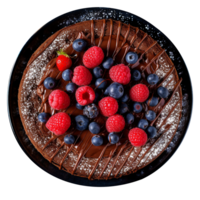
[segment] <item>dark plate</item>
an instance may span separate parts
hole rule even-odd
[[[124,184],[137,181],[151,174],[161,167],[174,153],[184,138],[191,117],[192,105],[192,87],[188,71],[183,59],[177,49],[165,35],[152,25],[139,17],[127,12],[110,8],[87,8],[70,12],[56,18],[46,24],[33,35],[23,47],[15,63],[11,74],[8,93],[8,112],[11,126],[16,139],[23,150],[32,161],[45,171],[56,177],[69,182],[89,186],[112,186]],[[154,161],[149,165],[135,173],[121,178],[104,181],[105,180],[97,180],[91,181],[87,179],[71,175],[66,172],[60,170],[45,159],[41,155],[33,146],[26,135],[20,119],[17,100],[18,89],[23,72],[29,59],[34,52],[47,38],[60,29],[66,26],[82,21],[94,19],[103,19],[103,18],[107,19],[111,18],[115,20],[119,20],[125,23],[129,23],[133,26],[139,27],[140,29],[145,31],[165,49],[167,53],[174,63],[178,72],[179,76],[183,78],[182,86],[183,98],[183,111],[181,121],[175,137],[166,150]]]

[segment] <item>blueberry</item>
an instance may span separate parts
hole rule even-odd
[[[106,87],[107,83],[107,81],[106,80],[102,78],[98,78],[95,83],[95,86],[99,88],[97,89],[104,89]]]
[[[77,87],[74,83],[68,83],[66,86],[66,91],[70,93],[74,93],[76,91]]]
[[[70,69],[66,69],[68,70],[63,71],[62,76],[63,80],[68,81],[70,81],[72,79],[73,73]]]
[[[148,138],[154,138],[157,134],[157,129],[154,127],[153,126],[149,126],[147,129],[147,134]]]
[[[154,85],[158,83],[159,79],[159,77],[155,74],[150,74],[149,76],[148,74],[147,81],[150,85]]]
[[[89,125],[89,131],[93,134],[98,134],[100,131],[100,125],[96,122],[91,122]]]
[[[138,127],[145,130],[148,126],[148,121],[144,119],[140,119],[140,121],[138,123]]]
[[[93,73],[96,78],[98,78],[102,77],[103,73],[103,71],[100,67],[96,67],[93,69]]]
[[[104,94],[106,96],[110,95],[109,94],[109,87],[111,86],[109,86],[105,89]]]
[[[124,113],[128,112],[129,108],[128,110],[128,105],[125,103],[123,103],[119,105],[119,113],[122,114],[126,114]]]
[[[72,46],[75,51],[80,52],[84,50],[87,45],[87,42],[85,40],[81,39],[78,39],[74,41]]]
[[[83,110],[84,108],[84,106],[83,106],[78,103],[76,103],[76,108],[80,110]]]
[[[44,84],[45,88],[49,89],[53,89],[56,85],[56,80],[50,77],[49,77],[44,80]]]
[[[133,104],[133,111],[136,113],[140,113],[142,110],[142,105],[140,103],[136,102]]]
[[[160,100],[156,97],[152,97],[150,100],[149,106],[153,107],[157,105],[158,104],[158,100]],[[147,100],[146,102],[148,105],[149,100]]]
[[[129,52],[127,53],[125,59],[126,57],[126,62],[130,64],[135,64],[136,63],[138,59],[138,55],[136,53],[132,52]]]
[[[95,98],[93,102],[96,103],[99,101],[100,95],[98,92],[95,92]]]
[[[77,115],[75,118],[76,128],[77,130],[82,131],[87,129],[89,122],[89,120],[86,116],[82,115]]]
[[[119,100],[122,102],[124,102],[124,103],[128,101],[129,97],[128,94],[124,94]]]
[[[162,98],[167,98],[169,94],[168,90],[164,87],[163,88],[162,86],[157,89],[157,94]]]
[[[134,122],[134,118],[133,114],[130,113],[126,114],[125,118],[126,122],[126,123],[131,124]]]
[[[48,113],[42,112],[44,113],[39,113],[38,118],[39,121],[44,123],[47,122],[51,115]]]
[[[114,62],[112,58],[110,57],[108,58],[103,62],[102,66],[106,69],[110,69]]]
[[[73,144],[75,141],[75,137],[73,135],[69,134],[64,137],[64,142],[67,144]]]
[[[146,119],[150,121],[153,121],[156,117],[156,113],[154,111],[150,110],[148,110],[145,115]]]
[[[94,146],[101,146],[103,143],[103,137],[99,135],[96,135],[92,137],[91,141]]]
[[[99,111],[96,105],[94,104],[89,104],[91,105],[86,105],[83,110],[83,114],[87,116],[87,117],[91,119],[92,118],[96,118],[98,116],[99,112]]]
[[[119,140],[119,136],[113,132],[112,132],[110,133],[109,133],[108,137],[108,141],[112,144],[116,144]]]
[[[135,81],[139,81],[141,78],[141,74],[139,70],[133,70],[132,73],[132,79]]]
[[[114,82],[109,86],[109,87],[108,91],[110,96],[116,99],[118,99],[122,97],[124,93],[124,89],[122,85],[120,83]]]

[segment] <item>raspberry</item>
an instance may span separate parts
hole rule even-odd
[[[64,55],[59,55],[57,58],[56,62],[57,68],[60,70],[58,71],[63,71],[71,67],[72,63],[72,60],[68,57]]]
[[[121,84],[125,85],[129,83],[131,79],[131,75],[129,67],[124,65],[125,64],[120,64],[115,66],[114,66],[110,69],[109,74],[111,79],[115,82],[121,83]]]
[[[129,94],[131,100],[134,101],[138,102],[142,102],[146,101],[149,95],[149,90],[146,85],[142,84],[138,84],[136,85],[135,85],[130,89]]]
[[[69,128],[71,124],[71,119],[68,114],[67,114],[63,112],[59,112],[61,113],[58,113],[50,117],[46,124],[47,129],[48,129],[56,135],[61,135],[65,133]]]
[[[87,86],[84,86],[80,87],[77,89],[75,94],[77,102],[81,105],[84,106],[89,104],[93,102],[95,98],[95,93],[93,89],[91,87]]]
[[[105,97],[99,101],[99,105],[98,103],[101,112],[104,116],[108,117],[115,114],[118,110],[118,104],[117,100],[111,97]]]
[[[125,126],[125,121],[122,115],[117,114],[112,116],[111,116],[107,119],[106,124],[106,128],[108,132],[119,132],[123,130]]]
[[[100,47],[94,46],[90,48],[84,53],[83,57],[83,61],[84,65],[88,68],[92,68],[91,69],[96,67],[101,64],[104,58],[104,54],[103,51]]]
[[[57,89],[57,90],[52,91],[50,95],[49,96],[48,100],[50,105],[53,109],[58,110],[67,108],[70,104],[70,99],[68,95],[68,94],[61,90]]]
[[[134,128],[130,130],[128,136],[129,140],[133,146],[141,146],[145,145],[145,144],[147,141],[147,135],[144,130],[143,130],[139,128]]]
[[[79,66],[75,67],[73,74],[72,83],[73,81],[76,85],[80,86],[85,85],[89,85],[91,83],[92,79],[92,75],[88,69],[83,66]]]

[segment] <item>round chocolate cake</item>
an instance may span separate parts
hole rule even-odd
[[[47,160],[59,168],[71,174],[90,179],[107,179],[116,178],[133,173],[149,164],[159,156],[167,147],[173,138],[180,122],[182,107],[181,81],[178,76],[174,65],[164,50],[149,35],[135,27],[123,23],[119,21],[105,20],[92,20],[75,24],[61,29],[46,40],[31,57],[24,72],[19,89],[18,98],[19,110],[22,122],[27,135],[34,146]]]

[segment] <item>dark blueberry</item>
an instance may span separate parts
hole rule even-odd
[[[89,120],[86,116],[82,115],[77,115],[75,118],[76,128],[77,130],[82,131],[87,129],[89,122]]]
[[[83,110],[83,114],[87,116],[87,117],[91,119],[92,118],[96,118],[98,116],[99,112],[98,107],[94,104],[89,104],[91,105],[86,105]]]
[[[154,85],[158,83],[159,79],[159,77],[155,74],[150,74],[149,76],[148,74],[147,81],[150,85]]]
[[[70,69],[66,69],[68,70],[63,71],[62,76],[63,80],[68,81],[70,81],[72,79],[73,73]]]
[[[106,69],[110,69],[114,62],[112,58],[108,57],[110,58],[108,58],[103,62],[102,66]]]
[[[109,86],[105,89],[104,94],[106,96],[110,95],[109,94],[109,87],[111,86]]]
[[[75,137],[73,135],[69,134],[64,137],[64,142],[67,144],[73,144],[75,141]]]
[[[133,70],[132,73],[132,79],[135,81],[139,81],[141,78],[141,74],[139,70]]]
[[[142,110],[142,105],[140,103],[136,102],[133,104],[133,111],[136,113],[140,113]]]
[[[95,98],[93,102],[96,103],[99,101],[100,95],[98,92],[95,92]]]
[[[129,97],[129,95],[128,94],[124,94],[119,100],[122,102],[124,102],[124,103],[128,101]]]
[[[92,137],[91,141],[94,146],[101,146],[103,143],[103,137],[99,135],[96,135]]]
[[[76,108],[80,110],[83,110],[84,108],[84,106],[83,106],[78,103],[76,103]]]
[[[100,67],[96,67],[93,69],[93,73],[96,78],[98,78],[102,77],[103,73],[103,71]]]
[[[126,62],[130,64],[135,64],[136,63],[138,59],[138,55],[136,53],[132,52],[129,52],[127,53],[125,59],[126,57]]]
[[[76,91],[77,87],[74,83],[68,83],[66,86],[66,91],[70,93],[74,93]]]
[[[139,119],[141,120],[138,122],[138,127],[144,130],[149,126],[147,125],[149,125],[147,120],[143,119]]]
[[[107,81],[106,80],[102,78],[98,78],[95,83],[95,86],[99,88],[97,89],[104,89],[106,87],[107,83]]]
[[[44,113],[39,113],[38,118],[39,121],[45,123],[47,122],[51,115],[48,113],[42,112]]]
[[[162,86],[157,89],[157,94],[162,98],[167,98],[169,94],[168,90],[164,87],[163,88]]]
[[[119,137],[116,133],[112,132],[111,133],[110,132],[108,136],[108,140],[111,144],[115,144],[119,141]]]
[[[150,125],[147,129],[147,132],[146,130],[148,138],[154,138],[157,134],[157,129],[155,127],[151,126]]]
[[[125,103],[123,103],[119,105],[119,113],[122,114],[126,114],[124,113],[128,112],[129,108],[128,110],[128,105]]]
[[[156,113],[154,111],[150,110],[148,110],[145,115],[146,119],[150,121],[153,121],[156,117]]]
[[[158,97],[152,97],[150,100],[149,106],[153,107],[157,105],[158,103],[158,99],[159,101]],[[147,100],[146,102],[148,105],[149,100]]]
[[[122,85],[120,83],[114,82],[109,86],[108,93],[109,91],[109,96],[114,97],[112,98],[118,99],[122,97],[124,93],[124,89]]]
[[[87,42],[85,40],[81,39],[78,39],[74,41],[72,46],[75,51],[80,52],[84,50],[87,45]]]
[[[100,131],[100,125],[96,122],[91,122],[89,125],[89,131],[93,134],[98,134]]]
[[[50,77],[49,77],[44,80],[44,84],[45,88],[49,89],[53,89],[56,85],[56,80]]]
[[[128,113],[128,115],[127,113],[125,117],[126,123],[131,124],[134,122],[134,115],[130,113]]]

